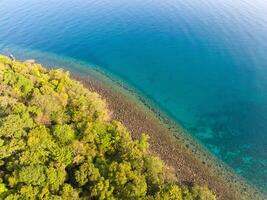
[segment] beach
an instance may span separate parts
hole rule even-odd
[[[224,200],[237,199],[252,199],[254,200],[267,198],[258,189],[252,186],[232,172],[232,170],[214,157],[183,130],[180,126],[173,122],[163,113],[149,104],[141,97],[135,94],[121,83],[117,82],[101,75],[97,71],[98,76],[77,74],[71,76],[75,79],[80,81],[89,89],[98,93],[106,100],[109,109],[112,111],[111,118],[122,122],[131,132],[133,138],[140,138],[142,133],[146,133],[149,137],[150,151],[160,157],[167,165],[168,169],[174,171],[178,183],[187,185],[198,184],[207,185],[217,195],[218,199]]]
[[[150,152],[160,157],[166,163],[167,167],[176,177],[169,177],[182,185],[194,185],[192,184],[206,185],[215,193],[218,199],[225,200],[263,200],[267,199],[265,195],[259,189],[248,183],[242,178],[237,175],[228,167],[222,162],[216,158],[201,144],[197,141],[178,124],[174,121],[156,105],[151,101],[140,94],[115,76],[101,70],[96,67],[86,67],[82,64],[77,67],[71,67],[76,65],[68,60],[68,61],[55,65],[50,62],[46,65],[49,69],[60,68],[70,71],[71,78],[76,79],[91,91],[98,93],[107,104],[108,108],[111,112],[111,120],[118,120],[127,127],[131,134],[132,138],[139,139],[143,133],[149,135]]]
[[[12,55],[17,59],[32,61],[32,59],[47,66],[58,66],[73,72],[85,69],[81,76],[89,75],[86,69],[95,68],[111,74],[114,79],[100,88],[98,83],[94,88],[106,98],[113,111],[113,117],[122,120],[133,132],[133,137],[139,137],[141,130],[150,135],[151,151],[159,154],[169,165],[178,170],[187,163],[196,162],[196,167],[203,166],[203,170],[187,164],[192,173],[177,172],[178,180],[203,182],[199,174],[211,170],[216,176],[227,177],[227,182],[236,185],[241,182],[242,186],[230,186],[244,193],[254,193],[254,186],[267,193],[267,95],[266,91],[267,85],[267,2],[263,1],[235,0],[202,1],[194,0],[141,1],[101,0],[96,1],[76,0],[65,1],[61,0],[49,0],[36,3],[36,1],[2,0],[0,8],[1,13],[0,50],[1,54]],[[171,151],[171,146],[165,137],[175,140],[179,145],[173,145],[175,151]],[[186,154],[190,154],[182,158],[174,158],[175,153]],[[122,81],[122,90],[116,88],[118,79]],[[114,91],[119,94],[112,97]],[[86,81],[91,78],[85,76]],[[125,98],[119,99],[125,94]],[[191,158],[197,157],[197,161]]]

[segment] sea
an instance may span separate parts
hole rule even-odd
[[[267,0],[106,0],[0,0],[0,53],[17,57],[32,59],[43,61],[53,58],[55,62],[59,58],[73,61],[73,67],[76,62],[88,63],[87,67],[105,71],[124,82],[139,94],[153,102],[172,119],[181,126],[194,138],[239,175],[255,186],[267,191]]]

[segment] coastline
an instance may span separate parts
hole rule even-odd
[[[121,82],[112,79],[107,75],[95,70],[93,72],[85,74],[76,72],[72,72],[72,77],[82,83],[91,90],[100,94],[107,103],[110,110],[112,110],[112,119],[121,121],[131,132],[133,138],[139,138],[142,133],[146,133],[149,137],[150,148],[151,152],[157,154],[167,165],[169,169],[174,171],[177,181],[182,184],[186,184],[190,185],[194,183],[201,184],[206,184],[217,195],[218,199],[226,200],[234,199],[241,200],[243,199],[264,200],[266,197],[259,189],[249,184],[242,178],[237,175],[223,163],[210,154],[205,148],[200,145],[192,138],[176,123],[170,120],[165,114],[141,97],[136,94]]]
[[[150,187],[154,175],[149,173],[161,168],[161,177],[166,178],[162,182],[169,187],[169,182],[181,189],[183,197],[187,191],[193,194],[195,188],[200,188],[196,195],[204,191],[216,193],[219,199],[267,200],[267,16],[267,2],[233,1],[209,1],[201,2],[192,0],[182,1],[65,1],[60,0],[40,3],[31,1],[10,1],[2,0],[0,9],[3,14],[0,18],[1,26],[0,54],[9,55],[9,59],[17,62],[1,64],[5,59],[0,61],[0,90],[7,98],[0,96],[5,105],[7,100],[18,99],[30,109],[20,111],[27,114],[38,124],[35,128],[44,125],[57,144],[69,134],[65,130],[61,137],[56,137],[56,124],[71,126],[76,136],[70,140],[83,140],[82,135],[97,136],[95,142],[83,145],[90,148],[94,144],[108,148],[95,148],[100,153],[109,148],[116,149],[117,140],[113,143],[107,142],[116,138],[110,128],[105,132],[93,124],[95,119],[105,114],[103,123],[116,124],[113,120],[121,121],[128,133],[119,135],[137,139],[132,149],[130,144],[124,146],[130,151],[135,151],[141,135],[140,149],[146,146],[146,151],[136,163],[125,157],[117,160],[123,148],[103,154],[110,164],[131,161],[132,170],[141,169],[139,174],[144,173],[146,178],[135,185],[145,190],[141,183],[147,182],[147,196],[156,194],[165,187]],[[54,166],[56,173],[66,172],[65,184],[69,184],[86,198],[92,194],[91,187],[96,186],[95,181],[81,188],[74,180],[75,174],[71,167],[77,169],[81,166],[76,159],[77,154],[76,143],[70,143],[59,146],[63,156],[72,149],[73,164],[62,169],[54,155],[57,148],[50,148],[53,156],[41,152],[37,163],[36,158],[42,145],[36,145],[39,151],[34,150],[29,153],[32,128],[23,128],[19,131],[13,131],[14,135],[23,132],[22,137],[8,137],[10,131],[17,128],[24,114],[11,122],[0,138],[0,154],[4,154],[0,160],[0,199],[4,187],[10,190],[8,195],[24,187],[23,183],[14,184],[9,177],[19,176],[17,171],[21,171],[29,165],[34,165],[27,178],[35,175],[34,170],[42,164],[46,168],[52,167],[49,161],[57,162]],[[84,90],[95,91],[99,101],[83,100],[88,106],[78,113],[84,102],[77,97]],[[90,150],[81,162],[92,162],[99,168],[99,158],[91,159],[96,153]],[[64,74],[83,89],[77,89],[74,85],[61,90],[68,82],[55,74]],[[24,64],[19,61],[27,62],[29,66],[22,68],[27,72],[26,79],[13,73]],[[76,113],[90,119],[82,126],[80,122],[76,123]],[[4,107],[0,111],[0,129],[4,127],[5,112]],[[163,169],[155,160],[150,161],[145,157],[154,155],[164,164]],[[100,166],[101,176],[114,185],[107,173]],[[33,70],[39,65],[45,68],[40,75]],[[46,181],[53,173],[46,170],[41,175],[46,174]],[[29,155],[24,163],[18,158],[25,154]],[[48,184],[43,184],[52,194],[57,195]],[[47,73],[50,78],[45,77],[37,84],[37,80]],[[148,170],[135,165],[150,165]],[[90,128],[89,132],[84,128],[89,120]],[[71,104],[73,99],[77,99],[74,103],[77,107],[64,105]],[[63,95],[73,90],[78,94]],[[53,98],[52,90],[60,96]],[[35,191],[24,191],[30,195]],[[16,143],[24,143],[24,148]],[[25,74],[23,69],[17,73]],[[33,190],[38,187],[33,183]],[[5,73],[6,68],[11,73]],[[46,86],[52,88],[49,92]],[[70,144],[71,148],[64,150]],[[108,158],[114,152],[112,159]],[[55,177],[55,182],[61,180]],[[143,133],[148,136],[142,138]],[[41,99],[40,95],[47,96]],[[27,121],[20,123],[26,125]],[[94,106],[98,107],[93,111]]]
[[[156,154],[175,172],[178,182],[185,184],[192,184],[192,182],[203,185],[204,184],[208,185],[210,189],[216,193],[218,199],[235,199],[240,200],[245,199],[262,200],[267,199],[265,195],[256,187],[248,183],[242,178],[237,175],[229,168],[217,159],[187,133],[177,123],[173,121],[159,108],[147,99],[137,93],[127,85],[119,78],[104,71],[99,67],[90,63],[86,63],[81,61],[60,56],[37,51],[28,50],[26,51],[14,52],[23,60],[30,58],[34,58],[39,63],[41,63],[48,68],[62,68],[71,72],[71,77],[81,82],[86,86],[100,94],[107,102],[110,110],[113,110],[113,118],[122,122],[132,133],[132,138],[139,138],[144,131],[150,138],[149,142],[151,151]]]

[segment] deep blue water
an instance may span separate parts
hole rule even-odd
[[[95,64],[119,77],[155,102],[205,145],[213,153],[233,168],[236,172],[267,191],[267,14],[267,0],[261,0],[102,0],[46,0],[42,1],[32,0],[0,0],[0,53],[13,53],[19,48],[22,54],[30,50],[51,53]]]

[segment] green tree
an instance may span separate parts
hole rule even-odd
[[[148,138],[145,134],[138,140],[133,140],[129,131],[120,122],[112,120],[104,100],[96,93],[89,91],[80,83],[71,79],[69,73],[60,69],[54,70],[47,70],[39,64],[24,63],[19,61],[13,61],[6,57],[0,55],[0,199],[13,200],[33,200],[37,199],[52,200],[105,199],[109,200],[122,199],[135,200],[139,199],[156,200],[214,200],[215,196],[207,187],[195,186],[191,187],[180,186],[166,179],[166,167],[160,159],[149,152]]]

